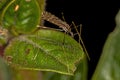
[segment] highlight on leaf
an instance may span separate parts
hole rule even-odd
[[[33,32],[37,29],[37,25],[39,24],[42,12],[40,9],[40,7],[36,0],[32,0],[28,1],[24,0],[12,0],[11,3],[10,1],[8,5],[7,5],[2,13],[1,19],[2,23],[2,27],[11,30],[9,31],[13,33],[12,34],[16,35],[21,34],[27,34]]]

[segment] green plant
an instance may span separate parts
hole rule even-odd
[[[45,1],[43,0],[1,0],[0,3],[0,49],[1,47],[0,54],[1,54],[0,61],[0,80],[43,80],[87,80],[87,61],[85,53],[81,45],[72,37],[73,35],[68,24],[50,13],[45,11],[44,9],[45,5]],[[95,73],[93,75],[92,80],[119,80],[120,78],[119,73],[120,75],[120,61],[119,57],[120,53],[119,47],[120,35],[119,37],[120,29],[120,11],[116,17],[116,29],[109,35],[107,40],[101,57],[97,68],[96,69]],[[44,27],[43,19],[44,20],[45,20],[57,25],[65,31],[66,32],[71,34],[69,35],[54,29]]]

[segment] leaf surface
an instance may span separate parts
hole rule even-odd
[[[84,58],[83,60],[82,58],[82,62],[81,60],[77,67],[77,70],[75,72],[73,76],[60,74],[52,72],[43,72],[44,75],[43,80],[87,80],[87,61],[85,57]]]
[[[5,4],[6,4],[7,0],[0,0],[0,11],[2,9]]]
[[[49,71],[57,72],[59,73],[72,75],[76,69],[76,66],[79,61],[84,58],[84,53],[81,46],[71,37],[61,32],[53,30],[42,30],[44,29],[40,30],[34,34],[32,35],[23,35],[13,39],[7,47],[5,51],[6,60],[7,58],[11,58],[11,60],[7,60],[11,65],[17,68],[24,69],[30,69],[34,70]]]
[[[11,0],[8,5],[7,5],[2,13],[2,18],[1,16],[2,23],[2,27],[9,29],[11,32],[12,30],[12,33],[16,35],[16,34],[23,33],[30,33],[36,30],[37,29],[37,25],[39,24],[42,12],[41,13],[40,7],[37,1],[35,0]]]

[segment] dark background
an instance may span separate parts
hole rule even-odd
[[[117,13],[118,12],[120,3],[115,1],[116,0],[110,0],[112,1],[105,2],[101,0],[100,1],[98,0],[94,1],[88,0],[90,1],[84,0],[47,0],[47,3],[46,10],[52,13],[60,18],[62,18],[62,11],[64,14],[64,16],[67,23],[69,24],[73,21],[78,25],[82,24],[83,25],[82,30],[82,37],[87,50],[91,59],[88,63],[89,70],[88,71],[88,80],[91,77],[95,69],[100,56],[103,48],[103,46],[107,37],[109,33],[113,31],[115,27],[115,16]]]

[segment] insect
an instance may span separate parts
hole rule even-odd
[[[71,37],[73,35],[71,31],[71,27],[64,21],[63,21],[54,15],[49,12],[45,11],[42,13],[42,18],[41,19],[45,20],[58,26],[64,30],[66,32],[71,34]]]

